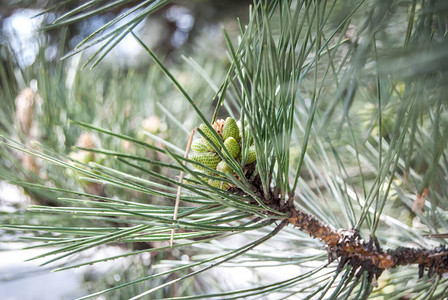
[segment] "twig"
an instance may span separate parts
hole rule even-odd
[[[175,206],[174,208],[173,221],[176,221],[177,219],[179,206],[182,187],[181,185],[183,182],[184,175],[184,171],[182,170],[180,174],[179,181],[178,189],[177,192]],[[192,142],[194,134],[197,129],[198,128],[194,128],[191,132],[190,135],[185,152],[184,158],[187,158]],[[170,243],[170,247],[172,247],[174,238],[175,228],[171,229]],[[186,161],[184,161],[182,165],[186,165]]]
[[[342,229],[334,230],[328,225],[318,221],[315,217],[306,214],[291,206],[290,211],[289,223],[310,234],[312,237],[317,238],[324,242],[328,252],[328,257],[330,262],[340,257],[338,269],[341,270],[345,265],[349,265],[353,267],[353,274],[358,270],[357,276],[360,276],[366,270],[370,281],[378,278],[384,270],[394,268],[401,265],[417,264],[419,267],[419,277],[422,277],[425,269],[428,269],[428,275],[435,273],[441,274],[448,273],[448,248],[443,246],[432,249],[420,249],[401,247],[384,251],[381,248],[377,240],[370,237],[369,241],[363,240],[356,229]]]
[[[428,275],[435,273],[441,274],[448,273],[448,249],[445,245],[432,249],[420,249],[401,247],[384,251],[380,246],[379,242],[371,237],[368,241],[363,239],[357,229],[333,229],[327,224],[321,222],[313,216],[305,213],[299,210],[294,206],[293,201],[282,202],[281,198],[277,193],[273,193],[273,195],[268,199],[261,197],[262,201],[273,209],[287,214],[289,216],[285,220],[311,236],[320,240],[324,243],[328,253],[328,258],[329,262],[339,259],[338,271],[346,265],[352,266],[352,276],[356,274],[358,278],[366,271],[370,282],[374,282],[381,275],[384,270],[393,268],[404,265],[417,264],[419,267],[419,276],[422,277],[426,268]],[[249,170],[247,176],[255,189],[261,191],[262,188],[256,175],[251,177],[253,170]]]

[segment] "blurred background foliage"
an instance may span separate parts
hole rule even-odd
[[[94,30],[127,10],[125,5],[71,24],[66,27],[42,31],[38,29],[79,5],[72,0],[44,15],[44,9],[59,5],[59,1],[2,1],[0,13],[0,52],[1,98],[0,127],[1,134],[12,138],[34,149],[43,149],[65,161],[77,160],[79,165],[96,162],[123,172],[132,172],[134,176],[146,178],[146,173],[120,163],[105,156],[72,149],[76,146],[88,148],[97,147],[141,156],[150,160],[167,161],[167,158],[129,142],[85,132],[81,127],[71,124],[70,120],[81,121],[134,137],[152,144],[162,145],[162,141],[155,141],[147,133],[175,142],[180,147],[185,147],[189,132],[184,128],[192,128],[199,119],[189,111],[189,106],[174,88],[168,78],[146,58],[141,47],[131,38],[126,39],[94,70],[80,70],[88,54],[79,54],[64,60],[60,59]],[[247,15],[248,4],[243,2],[227,3],[210,1],[201,3],[184,2],[165,6],[149,19],[143,21],[137,31],[159,53],[164,56],[178,79],[200,106],[213,110],[211,103],[215,92],[203,78],[202,72],[208,75],[207,79],[219,83],[225,77],[228,64],[225,58],[225,44],[222,39],[220,26],[234,20],[238,14]],[[12,183],[17,182],[43,185],[84,193],[121,198],[129,196],[126,191],[83,180],[80,174],[49,163],[30,154],[13,151],[1,147],[0,178]],[[43,224],[62,227],[79,226],[80,219],[24,211],[28,203],[7,197],[5,188],[5,196],[1,198],[1,224]],[[61,202],[56,199],[63,194],[26,185],[23,190],[31,204],[62,206]],[[126,273],[120,274],[122,281],[136,278],[147,271],[149,261],[168,258],[161,252],[152,258],[146,257],[128,261],[133,267]],[[112,279],[98,280],[95,270],[86,273],[86,291],[94,292],[117,283],[113,276],[119,270],[112,266],[109,275]],[[131,197],[135,201],[173,206],[165,198],[134,192]],[[114,219],[84,218],[84,226],[114,226]],[[151,247],[146,241],[123,245],[135,250]],[[2,229],[2,240],[17,243],[16,235]],[[127,298],[125,293],[137,294],[138,288],[131,292],[124,289],[111,298]],[[176,294],[162,291],[159,297]],[[3,244],[3,251],[15,249]],[[155,165],[154,172],[165,172]],[[190,295],[193,291],[188,287],[185,292]],[[179,174],[167,173],[173,178]]]
[[[57,153],[69,156],[74,145],[89,148],[93,146],[114,150],[139,151],[125,148],[133,146],[104,138],[100,140],[94,136],[82,136],[82,129],[71,124],[69,120],[81,121],[145,140],[145,131],[170,140],[185,141],[185,132],[172,122],[180,120],[187,129],[198,121],[187,111],[188,106],[159,69],[152,67],[148,59],[141,59],[137,66],[128,65],[126,48],[130,48],[136,55],[143,52],[137,44],[125,45],[94,71],[79,70],[84,58],[80,55],[68,60],[59,59],[77,43],[72,41],[85,36],[94,28],[92,24],[75,23],[72,28],[55,31],[36,32],[32,39],[27,41],[21,40],[20,33],[11,31],[11,18],[22,18],[21,13],[25,11],[27,17],[37,15],[42,7],[51,7],[54,3],[17,2],[8,5],[9,10],[3,10],[2,57],[4,62],[1,66],[2,82],[2,112],[1,127],[8,136],[16,137],[29,146],[34,142]],[[195,49],[198,54],[184,49],[180,52],[172,53],[180,46],[172,34],[161,33],[155,30],[156,36],[150,37],[155,49],[170,57],[177,78],[199,104],[212,101],[215,92],[194,68],[182,54],[192,54],[202,71],[210,75],[210,80],[218,82],[226,75],[225,51],[217,52],[210,48]],[[46,180],[68,184],[56,167],[50,171],[51,166],[39,167],[36,162],[30,161],[31,166],[23,168],[21,164],[15,164],[16,170],[6,164],[2,170],[11,172],[3,178]],[[151,20],[163,30],[176,25],[175,19],[186,15],[193,18],[193,8],[183,5],[168,5]],[[202,33],[191,25],[188,29],[195,38],[181,42],[188,44],[201,43],[201,39],[211,39],[219,28],[209,29],[215,25],[211,23],[207,28],[214,33]],[[219,16],[221,12],[219,4],[198,5],[194,13],[200,15],[203,8]],[[94,16],[88,22],[106,22],[102,16]],[[60,7],[57,14],[62,14],[75,6]],[[52,17],[45,15],[45,19],[37,17],[44,24],[50,22]],[[119,10],[110,12],[109,19],[119,14]],[[29,48],[35,48],[36,52],[26,53]],[[247,9],[247,3],[236,7]],[[49,48],[54,50],[53,55],[48,56]],[[37,29],[41,24],[28,25]],[[28,43],[12,48],[21,42]],[[31,56],[27,62],[24,56]],[[21,161],[29,160],[24,156]],[[225,44],[221,41],[222,50]],[[96,80],[100,74],[101,80]],[[14,16],[15,11],[19,16]]]
[[[143,2],[120,1],[106,9],[106,1],[95,1],[81,12],[66,16],[81,4],[76,1],[2,1],[0,15],[0,134],[23,144],[32,152],[37,149],[61,161],[96,173],[89,175],[50,163],[31,154],[0,145],[0,180],[20,186],[30,203],[55,207],[67,205],[57,197],[67,197],[67,191],[75,191],[78,196],[91,195],[170,207],[174,204],[173,199],[113,185],[94,179],[94,174],[115,176],[113,170],[162,185],[166,182],[104,153],[87,152],[75,147],[105,149],[167,164],[172,162],[169,156],[132,142],[80,126],[70,120],[83,122],[160,147],[164,145],[181,156],[191,129],[202,122],[162,70],[155,65],[133,37],[121,35],[127,27],[108,36],[114,29],[128,25],[159,57],[207,118],[211,118],[219,97],[219,86],[227,80],[241,81],[229,89],[220,117],[230,112],[239,115],[241,107],[238,97],[250,97],[241,92],[244,81],[235,73],[228,72],[239,58],[250,71],[250,55],[237,49],[239,45],[254,45],[237,37],[248,30],[244,25],[251,21],[248,1],[216,1],[160,1],[160,8],[142,16],[139,24],[134,22],[141,10],[90,39],[91,47],[77,53],[76,46],[99,28]],[[365,237],[372,235],[389,248],[407,245],[430,248],[445,243],[444,239],[430,239],[422,235],[448,232],[446,213],[448,201],[447,137],[448,133],[447,90],[448,53],[447,48],[448,10],[444,1],[322,1],[322,6],[312,1],[298,1],[272,11],[269,20],[258,20],[271,23],[270,36],[277,42],[283,38],[285,22],[281,9],[301,9],[300,20],[307,20],[307,34],[297,45],[301,66],[296,76],[297,90],[292,130],[286,185],[293,186],[298,207],[336,228],[358,227]],[[136,251],[130,258],[98,277],[92,267],[84,276],[86,293],[93,293],[178,267],[181,271],[109,292],[110,299],[126,299],[186,274],[195,268],[181,268],[190,260],[202,261],[228,248],[225,240],[208,241],[178,250],[147,252],[150,248],[166,247],[166,235],[158,240],[144,237],[113,244],[125,252]],[[311,296],[329,298],[338,296],[330,287],[335,267],[318,271],[327,259],[321,244],[288,227],[270,244],[238,261],[248,267],[265,264],[301,266],[291,271],[295,275],[272,292],[267,288],[249,291],[253,285],[274,281],[266,273],[253,271],[252,285],[227,298],[249,296],[271,298]],[[73,239],[79,226],[93,229],[132,225],[135,220],[127,216],[104,217],[87,214],[75,217],[24,209],[28,204],[0,198],[0,224],[16,225],[25,224],[74,229]],[[385,272],[371,296],[380,299],[437,299],[446,295],[446,279],[417,281],[417,266]],[[189,277],[153,294],[157,298],[217,293],[243,287],[237,284],[226,284],[225,268],[218,268],[214,276]],[[58,232],[25,232],[20,234],[35,248],[46,238],[54,242]],[[177,180],[179,170],[149,163],[152,172]],[[5,249],[19,241],[15,230],[1,229]],[[270,228],[261,228],[256,233],[250,232],[235,243],[266,235]],[[356,285],[342,285],[346,296],[367,289]],[[220,27],[225,29],[238,53],[233,58]],[[176,185],[167,185],[166,190],[174,189]],[[277,1],[264,3],[275,7]],[[79,262],[86,258],[77,253]],[[268,92],[275,94],[275,85]],[[285,47],[285,53],[295,52]]]

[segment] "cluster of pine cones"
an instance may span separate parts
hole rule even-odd
[[[217,133],[223,142],[224,146],[232,157],[241,163],[243,159],[243,155],[242,146],[249,147],[247,156],[245,161],[245,165],[253,164],[256,160],[255,146],[253,144],[253,138],[250,132],[249,127],[245,122],[244,126],[239,122],[237,123],[233,118],[229,117],[225,120],[221,119],[213,123],[212,127]],[[190,159],[203,165],[195,164],[196,171],[206,174],[220,177],[209,169],[217,170],[217,171],[234,175],[235,172],[229,164],[219,156],[212,144],[203,137],[195,139],[192,143],[191,148],[194,152]],[[221,151],[223,155],[228,155],[221,147],[216,137],[207,125],[202,124],[198,127],[216,147]],[[226,190],[232,186],[227,182],[215,179],[208,179],[208,185]],[[243,135],[246,142],[242,143]],[[187,183],[191,183],[187,178]]]

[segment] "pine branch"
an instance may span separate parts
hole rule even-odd
[[[328,259],[329,263],[339,258],[340,259],[337,270],[340,271],[346,266],[352,266],[352,275],[356,275],[358,279],[365,271],[370,282],[377,280],[384,270],[401,266],[415,264],[419,265],[419,279],[423,276],[425,269],[428,269],[428,277],[435,273],[441,275],[448,272],[448,247],[442,246],[433,249],[411,248],[402,247],[385,251],[382,249],[377,239],[370,237],[368,241],[364,240],[357,229],[340,229],[334,230],[327,224],[321,222],[313,216],[305,213],[296,208],[291,198],[287,201],[282,200],[280,193],[271,193],[269,199],[261,197],[263,194],[258,173],[253,177],[254,171],[247,172],[250,182],[255,189],[255,193],[262,199],[263,203],[272,208],[288,215],[282,222],[286,220],[290,224],[309,234],[309,235],[322,241],[328,253]],[[238,189],[231,192],[238,193]]]

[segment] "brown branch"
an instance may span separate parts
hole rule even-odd
[[[357,229],[342,229],[334,230],[328,225],[321,222],[314,217],[296,209],[292,200],[294,195],[289,195],[289,200],[285,203],[277,192],[271,193],[268,199],[263,198],[262,192],[258,192],[256,195],[262,198],[264,203],[270,207],[280,212],[286,213],[289,216],[285,219],[290,224],[309,234],[309,235],[322,241],[327,249],[329,262],[339,259],[338,270],[341,270],[344,266],[348,265],[353,267],[353,275],[357,270],[357,277],[367,270],[369,280],[377,279],[384,270],[394,268],[398,266],[417,264],[419,267],[419,277],[423,276],[425,269],[430,277],[434,273],[441,274],[448,273],[448,249],[445,245],[434,249],[419,249],[402,247],[385,251],[380,246],[378,240],[370,238],[368,242],[362,239]],[[258,175],[254,175],[254,166],[249,166],[246,170],[246,174],[254,192],[261,191],[261,181]],[[243,193],[240,189],[232,192]]]
[[[401,247],[394,250],[388,250],[384,252],[377,241],[371,238],[368,243],[361,238],[358,231],[353,229],[347,230],[342,229],[336,230],[331,229],[328,225],[320,222],[315,218],[292,207],[290,209],[289,223],[310,234],[312,237],[317,238],[324,242],[327,249],[330,262],[340,257],[339,269],[346,265],[351,265],[355,270],[360,269],[360,274],[364,271],[368,272],[370,278],[378,278],[384,270],[396,267],[401,265],[418,264],[420,269],[419,276],[422,277],[425,269],[428,269],[428,274],[438,273],[439,274],[448,273],[448,248],[443,246],[433,249],[418,249]]]

